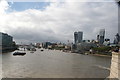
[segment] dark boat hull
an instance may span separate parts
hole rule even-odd
[[[25,52],[17,52],[13,53],[14,56],[18,55],[22,55],[22,56],[26,54]]]

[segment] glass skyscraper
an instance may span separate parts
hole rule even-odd
[[[80,43],[82,42],[83,38],[83,32],[79,31],[80,32],[74,32],[74,42],[75,44]]]
[[[104,43],[105,33],[105,29],[100,29],[99,36],[99,44],[103,44]]]

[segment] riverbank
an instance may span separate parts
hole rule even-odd
[[[2,50],[2,53],[7,53],[12,52],[18,49],[12,49],[10,50]]]
[[[112,58],[113,57],[109,55],[97,54],[90,54],[88,55],[99,56],[104,57],[108,57]]]
[[[111,57],[109,58],[113,57],[110,55],[102,54],[94,53],[96,54],[91,54],[88,52],[87,52],[82,55],[89,55],[96,56],[107,57]],[[81,53],[74,52],[68,51],[65,51],[67,52],[68,53],[81,54]],[[57,51],[61,51],[61,50],[55,50]],[[64,51],[61,52],[66,52]]]

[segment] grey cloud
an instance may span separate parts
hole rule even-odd
[[[73,35],[74,31],[83,31],[84,33],[84,38],[87,39],[96,39],[96,35],[99,33],[99,29],[104,28],[106,29],[106,37],[112,39],[113,39],[115,34],[117,33],[118,15],[117,7],[115,3],[99,2],[101,3],[91,2],[85,3],[78,2],[80,3],[74,2],[68,2],[70,3],[65,2],[63,3],[51,3],[46,9],[42,11],[33,9],[25,10],[27,11],[17,12],[13,12],[6,14],[5,13],[4,21],[0,21],[0,25],[2,26],[2,30],[4,30],[4,32],[8,32],[9,34],[13,35],[16,41],[19,42],[21,41],[26,42],[35,42],[53,41],[57,42],[58,41],[65,42],[68,40],[73,41]],[[7,24],[4,23],[7,22]]]

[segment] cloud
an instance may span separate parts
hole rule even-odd
[[[117,32],[118,25],[118,11],[117,6],[115,3],[109,2],[64,2],[60,3],[58,2],[52,3],[48,6],[46,6],[45,10],[30,9],[23,11],[18,12],[16,11],[8,13],[5,12],[6,9],[9,9],[9,4],[8,6],[7,2],[4,1],[0,3],[0,11],[2,14],[0,13],[0,31],[8,33],[12,35],[17,42],[22,42],[20,41],[27,42],[37,42],[52,41],[59,42],[57,41],[65,42],[68,40],[73,41],[73,33],[76,31],[83,31],[84,35],[84,39],[96,39],[96,35],[99,33],[99,29],[105,28],[106,30],[106,37],[111,39],[112,41],[114,37],[114,36]]]
[[[5,12],[5,10],[7,10],[9,6],[7,2],[4,0],[2,0],[0,3],[0,14],[4,14]]]

